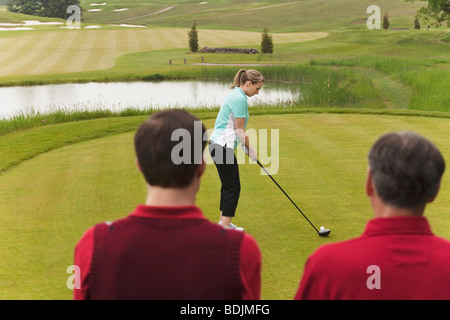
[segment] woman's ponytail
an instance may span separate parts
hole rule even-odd
[[[260,72],[256,70],[252,70],[240,69],[237,73],[234,79],[232,88],[236,87],[240,87],[241,85],[247,83],[245,82],[250,81],[255,84],[256,83],[265,82],[264,78]]]

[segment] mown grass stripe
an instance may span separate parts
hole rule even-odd
[[[32,42],[34,38],[32,34],[26,34],[19,38],[3,38],[2,50],[0,52],[0,75],[7,75],[11,72],[7,68],[14,59],[18,58],[18,53],[23,52],[28,49],[25,48],[30,45],[30,42],[37,43],[36,39]]]
[[[38,34],[37,39],[33,41],[35,45],[26,47],[25,52],[17,52],[17,58],[10,62],[10,63],[5,69],[9,69],[11,74],[21,74],[25,72],[29,72],[29,70],[34,68],[38,64],[48,55],[54,50],[54,46],[58,41],[58,32],[50,32],[43,34]]]
[[[28,71],[32,74],[37,74],[52,73],[51,70],[57,69],[61,68],[60,64],[67,64],[68,62],[66,57],[70,57],[73,49],[72,49],[74,45],[77,45],[77,39],[79,36],[79,34],[75,33],[64,33],[64,35],[57,34],[57,38],[54,39],[55,45],[53,49],[38,63],[32,68]]]

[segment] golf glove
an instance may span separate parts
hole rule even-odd
[[[250,150],[245,147],[245,146],[241,144],[242,149],[249,157],[251,159],[254,161],[258,160],[257,159],[257,153],[255,149],[253,149],[250,145]]]

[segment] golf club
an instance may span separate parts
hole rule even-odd
[[[321,227],[319,231],[314,225],[300,209],[294,202],[287,194],[283,189],[268,172],[262,165],[259,161],[258,159],[257,162],[258,164],[272,180],[286,196],[292,203],[303,216],[321,237],[325,237],[329,235],[331,231],[330,229],[326,229],[322,227]]]

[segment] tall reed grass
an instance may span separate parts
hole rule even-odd
[[[59,109],[49,112],[37,112],[28,114],[22,113],[11,117],[7,119],[0,119],[0,136],[12,132],[47,125],[55,124],[78,121],[115,117],[121,117],[145,115],[151,114],[155,110],[150,108],[146,109],[130,108],[119,111],[108,110],[103,108],[87,110],[70,110],[66,108],[64,109]]]
[[[412,57],[369,57],[364,57],[336,60],[319,61],[315,60],[311,61],[311,65],[318,67],[328,66],[329,67],[349,67],[371,69],[377,70],[411,88],[413,93],[409,100],[408,109],[417,110],[450,112],[450,73],[447,68],[439,68],[440,65],[444,66],[448,63],[448,59],[442,58],[432,58],[422,57],[418,58]]]
[[[298,83],[299,89],[297,101],[293,101],[293,105],[299,107],[345,107],[368,106],[377,108],[381,108],[384,106],[381,98],[373,86],[370,80],[352,72],[351,70],[340,70],[326,66],[313,66],[306,64],[302,65],[264,66],[254,68],[262,73],[267,80],[275,82]],[[236,67],[221,67],[217,68],[207,68],[203,69],[202,77],[206,79],[218,79],[222,80],[233,79],[236,72]]]

